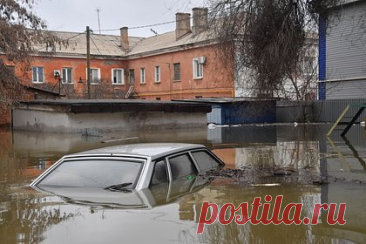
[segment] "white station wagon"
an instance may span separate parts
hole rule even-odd
[[[222,167],[224,163],[203,145],[175,143],[147,143],[145,144],[134,144],[108,147],[65,156],[55,163],[30,184],[33,187],[49,191],[49,189],[73,189],[78,188],[80,192],[84,192],[88,189],[103,189],[103,191],[118,192],[130,192],[147,188],[156,185],[163,184],[172,185],[173,182],[182,184],[186,181],[191,181],[195,179],[197,175],[205,171]]]

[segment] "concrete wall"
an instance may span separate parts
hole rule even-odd
[[[0,126],[11,126],[11,119],[12,101],[28,101],[36,99],[34,98],[41,99],[60,99],[62,98],[55,93],[52,93],[20,85],[13,86],[6,83],[2,83],[4,84],[0,84],[0,88],[3,92],[7,93],[8,98],[6,98],[5,102],[0,101]]]
[[[177,129],[196,128],[206,128],[206,113],[187,113],[179,112],[175,113],[155,112],[130,112],[108,113],[86,113],[78,114],[48,110],[16,108],[13,113],[13,126],[15,130],[46,132],[71,133],[86,133],[90,135],[98,136],[105,132],[120,131],[153,130]]]

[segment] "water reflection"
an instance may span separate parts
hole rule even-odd
[[[327,150],[325,151],[325,155],[327,162],[327,170],[328,174],[332,176],[336,180],[343,180],[359,182],[366,182],[366,165],[365,160],[366,156],[366,152],[365,148],[366,144],[365,136],[365,132],[364,128],[360,127],[352,128],[347,135],[347,137],[343,137],[336,133],[333,133],[332,137],[327,138],[326,142],[327,144]]]
[[[144,208],[149,209],[172,202],[181,197],[195,192],[209,184],[210,179],[205,177],[198,176],[189,180],[185,177],[177,179],[170,183],[162,183],[145,189],[121,192],[122,191],[111,191],[100,188],[71,187],[47,186],[34,186],[34,189],[38,191],[49,195],[58,197],[67,203],[89,206],[93,206],[93,208],[98,209],[112,208],[115,209],[137,209]]]
[[[325,235],[340,239],[345,239],[351,241],[355,243],[366,243],[366,229],[364,225],[366,217],[366,205],[364,204],[366,200],[365,189],[365,184],[355,184],[351,182],[345,183],[341,183],[337,182],[337,183],[330,184],[322,186],[321,196],[322,198],[322,202],[337,203],[347,203],[347,208],[345,218],[347,220],[346,224],[342,226],[338,225],[330,226],[326,224],[325,216],[322,217],[324,223],[315,227],[319,227]],[[315,230],[318,231],[318,228]]]
[[[226,226],[216,223],[210,226],[206,226],[205,231],[201,237],[200,235],[200,240],[209,240],[208,243],[306,243],[309,238],[319,239],[312,233],[310,226],[302,225],[297,226],[293,225],[287,226],[282,224],[277,226],[272,224],[266,226],[261,224],[257,225],[246,224],[242,226],[232,223]],[[221,196],[215,198],[215,202],[219,202],[220,206],[224,204],[226,199],[232,199],[235,206],[237,206],[242,202],[252,203],[255,197],[261,197],[262,201],[266,195],[270,195],[274,196],[279,195],[284,195],[284,200],[281,206],[285,206],[290,203],[304,203],[304,212],[305,214],[312,211],[311,209],[314,203],[319,202],[321,193],[319,187],[307,186],[298,187],[286,185],[287,186],[271,187],[241,187],[243,186],[218,187],[220,190]],[[239,190],[242,194],[238,195]]]
[[[3,243],[18,243],[21,237],[25,243],[98,243],[102,242],[115,243],[123,239],[125,243],[169,243],[173,242],[184,243],[366,243],[366,232],[363,226],[365,216],[360,215],[358,211],[354,211],[361,199],[356,199],[353,191],[360,193],[362,189],[355,189],[354,186],[343,185],[344,189],[339,192],[340,185],[336,185],[327,191],[327,197],[330,197],[329,201],[338,203],[341,196],[348,197],[346,217],[347,222],[346,226],[330,226],[326,224],[324,213],[320,217],[320,223],[316,226],[298,225],[254,225],[250,224],[242,225],[231,224],[224,226],[217,222],[212,225],[206,226],[203,235],[195,235],[203,201],[214,202],[221,206],[230,200],[236,207],[243,202],[252,203],[255,197],[263,198],[269,194],[273,196],[284,195],[282,206],[295,202],[304,203],[303,216],[311,217],[312,210],[315,203],[322,202],[323,190],[321,186],[308,186],[284,185],[272,187],[254,187],[237,185],[220,181],[214,181],[213,183],[192,194],[182,196],[174,203],[146,210],[126,210],[97,207],[93,205],[66,204],[60,199],[41,196],[36,196],[34,200],[21,202],[16,205],[5,206],[13,210],[1,213],[2,226],[1,239]],[[6,231],[12,228],[11,235]],[[164,233],[157,236],[156,233]]]
[[[364,220],[366,216],[360,216],[344,226],[331,226],[326,223],[326,215],[322,214],[320,224],[313,226],[308,226],[302,224],[298,226],[294,225],[287,226],[282,224],[277,226],[272,224],[266,226],[261,224],[257,225],[246,224],[242,226],[232,223],[226,226],[222,225],[217,222],[209,226],[205,226],[205,232],[199,237],[201,242],[216,243],[365,243],[366,239],[366,230],[361,226],[364,221],[358,222],[362,219]],[[284,195],[283,206],[293,202],[298,203],[304,203],[304,208],[303,212],[304,216],[310,217],[315,203],[319,203],[322,201],[321,197],[324,193],[322,187],[308,186],[293,186],[285,185],[287,186],[269,187],[217,186],[215,192],[210,194],[211,198],[205,198],[222,206],[230,198],[236,207],[242,202],[252,203],[255,196],[263,199],[267,194],[272,195]],[[360,203],[355,199],[351,198],[347,200],[347,206],[346,219],[353,219],[352,215],[357,214],[357,210],[352,207]],[[329,202],[340,203],[338,197],[342,196],[346,197],[355,193],[349,193],[345,195],[337,190],[334,192],[328,190],[326,194],[330,196]],[[348,191],[351,189],[355,190],[359,193],[364,190],[360,187],[357,189],[346,185],[343,190]],[[339,189],[337,184],[332,190]],[[202,203],[196,203],[199,207]],[[201,211],[197,207],[195,211]],[[241,192],[240,196],[237,192]],[[195,221],[198,221],[196,217]]]
[[[259,169],[264,169],[268,168],[277,169],[286,169],[299,171],[301,169],[311,170],[315,172],[320,172],[319,166],[320,164],[320,158],[319,141],[297,141],[295,142],[278,142],[272,145],[264,145],[260,144],[246,147],[229,149],[215,149],[214,151],[217,155],[221,156],[224,161],[228,163],[228,167],[237,168],[247,168],[247,167]]]
[[[366,243],[366,230],[364,226],[366,218],[366,196],[364,192],[365,186],[366,178],[364,161],[366,156],[364,128],[355,127],[348,133],[348,137],[345,141],[334,132],[332,143],[324,136],[330,126],[295,127],[291,126],[244,127],[218,128],[214,130],[189,132],[175,131],[158,134],[141,132],[117,135],[106,135],[102,138],[84,138],[79,135],[61,135],[0,131],[0,243],[121,243],[233,243]],[[272,187],[257,186],[260,184],[249,184],[239,179],[216,179],[210,184],[192,183],[188,185],[179,183],[170,188],[149,189],[139,196],[140,201],[149,207],[145,209],[124,209],[108,206],[91,204],[87,199],[76,199],[82,194],[67,192],[61,197],[38,192],[24,187],[37,175],[64,154],[114,144],[131,143],[123,139],[135,137],[134,142],[186,142],[206,144],[232,168],[244,168],[259,171],[267,170],[272,173],[267,179],[280,184]],[[201,235],[195,234],[203,200],[213,202],[222,205],[230,201],[237,206],[242,202],[251,203],[256,196],[263,199],[267,195],[284,195],[283,206],[291,202],[304,203],[303,217],[311,215],[314,203],[347,203],[346,218],[347,223],[343,226],[337,225],[331,226],[326,223],[326,213],[322,212],[320,219],[321,223],[315,226],[299,225],[254,225],[248,224],[241,226],[234,224],[224,226],[217,223],[205,227],[205,232]],[[306,181],[285,181],[290,177],[286,175],[279,177],[272,174],[278,170],[287,170],[296,178],[305,175],[318,175],[327,176],[330,184],[314,185]],[[123,198],[117,197],[112,202],[116,203]],[[100,143],[104,140],[115,141],[111,143]]]
[[[50,228],[55,225],[57,225],[70,219],[77,215],[74,213],[66,213],[61,211],[59,206],[53,203],[55,206],[49,206],[48,204],[49,200],[45,198],[40,198],[32,191],[23,188],[13,189],[1,189],[0,214],[0,243],[40,243],[45,240],[44,233]]]

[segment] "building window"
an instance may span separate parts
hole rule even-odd
[[[181,79],[180,63],[177,63],[173,64],[174,68],[173,80],[176,81],[180,81]]]
[[[124,83],[124,70],[122,69],[112,69],[112,84],[115,85],[123,85]]]
[[[91,79],[90,84],[96,84],[100,83],[101,80],[100,69],[96,68],[92,68],[90,69],[91,75]],[[86,72],[87,76],[85,77],[88,77],[87,69],[86,68]]]
[[[141,68],[140,71],[140,83],[142,84],[146,84],[146,80],[145,76],[146,72],[145,74],[145,68]]]
[[[42,67],[33,67],[32,70],[32,79],[33,83],[44,83],[44,68]]]
[[[304,57],[303,61],[302,62],[302,71],[304,76],[316,76],[317,73],[316,68],[316,59],[313,57]]]
[[[198,58],[193,60],[193,78],[195,79],[199,79],[203,78],[203,64]]]
[[[160,66],[155,66],[155,83],[160,83],[161,79]]]
[[[135,81],[135,79],[134,70],[132,69],[130,70],[129,71],[129,81],[130,85],[134,85]]]
[[[66,84],[70,84],[73,83],[72,74],[72,68],[62,68],[62,83]]]

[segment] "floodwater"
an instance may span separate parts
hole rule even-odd
[[[201,131],[167,131],[163,133],[147,133],[139,132],[126,134],[118,133],[101,137],[83,137],[79,135],[45,134],[0,130],[0,243],[8,244],[19,243],[208,243],[366,243],[366,144],[364,128],[357,125],[351,129],[347,138],[340,137],[337,130],[330,140],[325,135],[330,125],[296,126],[248,126],[222,127]],[[189,183],[175,184],[168,192],[156,191],[149,189],[138,193],[141,201],[139,208],[126,207],[123,203],[116,204],[121,198],[104,204],[48,194],[27,187],[32,180],[64,154],[111,145],[131,143],[138,142],[184,142],[205,144],[227,163],[226,170],[241,169],[246,173],[227,177],[217,177],[209,184],[197,180]],[[238,225],[234,222],[224,226],[218,222],[205,226],[203,234],[196,234],[202,203],[206,201],[222,206],[226,203],[233,203],[235,207],[246,202],[250,205],[256,197],[261,197],[262,204],[266,195],[283,196],[282,208],[290,203],[303,203],[301,217],[311,218],[315,203],[346,203],[345,224],[327,225],[327,212],[321,210],[317,225],[251,224]]]

